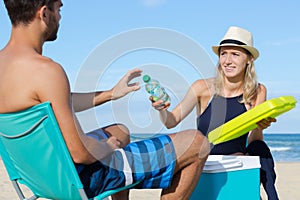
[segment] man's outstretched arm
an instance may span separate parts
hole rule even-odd
[[[130,83],[131,80],[135,78],[140,76],[142,71],[139,69],[134,69],[129,71],[128,71],[112,89],[105,91],[101,91],[86,93],[72,93],[71,98],[72,96],[72,103],[74,111],[77,112],[83,111],[102,104],[109,101],[114,100],[121,98],[129,93],[137,90],[140,89],[138,83],[134,82],[135,83]]]

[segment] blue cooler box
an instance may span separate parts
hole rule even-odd
[[[258,156],[236,156],[214,155],[210,155],[206,162],[204,167],[203,172],[197,185],[190,199],[191,200],[260,200],[260,164]]]

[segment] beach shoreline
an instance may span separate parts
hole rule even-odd
[[[297,172],[300,168],[300,162],[275,162],[275,169],[277,174],[277,178],[276,185],[280,199],[285,200],[296,199],[300,199],[300,177]],[[17,195],[10,181],[9,180],[1,158],[0,159],[0,189],[1,187],[0,196],[0,200],[11,200],[18,199]],[[138,200],[142,199],[147,200],[154,200],[159,199],[160,194],[161,190],[157,189],[145,189],[141,190],[132,190],[130,194],[130,200]],[[267,198],[262,187],[261,188],[261,194],[262,200],[266,200]],[[26,187],[21,187],[25,190],[25,194],[30,194],[30,192]]]

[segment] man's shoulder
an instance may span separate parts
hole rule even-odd
[[[12,69],[18,69],[16,70],[20,73],[28,74],[26,72],[33,74],[31,75],[50,71],[59,71],[63,72],[64,71],[61,65],[50,58],[37,53],[31,49],[29,50],[25,48],[16,49],[16,48],[8,46],[0,51],[0,58],[1,62],[0,66],[11,69],[14,71],[16,71]]]
[[[37,65],[41,67],[46,69],[50,69],[54,70],[55,69],[60,70],[62,69],[61,65],[57,62],[56,62],[50,58],[45,56],[39,55],[41,56],[36,56],[35,61]]]
[[[19,71],[14,74],[24,81],[28,81],[28,85],[31,85],[35,91],[40,91],[45,89],[49,86],[53,87],[57,84],[64,84],[69,81],[64,70],[62,66],[58,63],[47,57],[37,54],[31,54],[24,57],[20,56],[20,61],[19,61],[13,65]]]
[[[58,63],[54,61],[50,58],[43,56],[35,56],[30,62],[32,63],[28,65],[27,66],[29,70],[29,67],[31,72],[36,74],[49,76],[57,74],[65,74],[63,67]]]

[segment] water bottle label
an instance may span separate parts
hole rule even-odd
[[[148,93],[152,96],[154,102],[155,101],[162,100],[164,103],[171,100],[170,99],[170,98],[163,87],[161,87],[158,81],[152,79],[147,75],[146,74],[143,78],[144,82],[146,82],[145,88]]]

